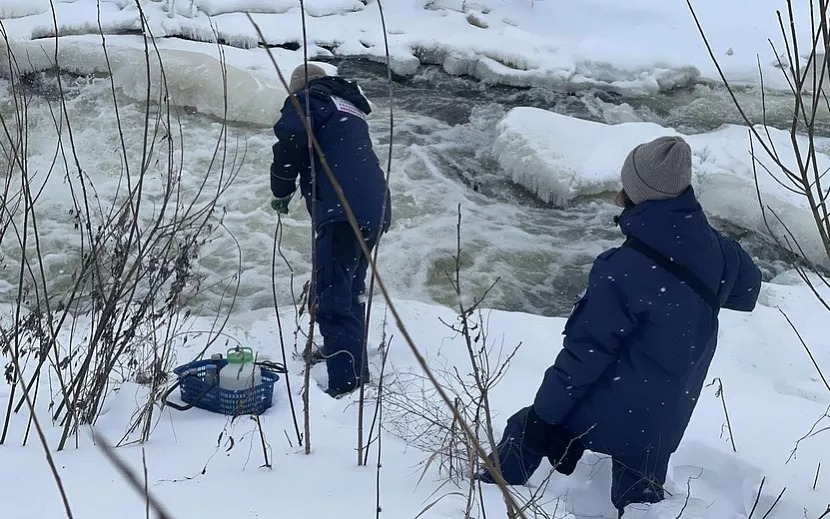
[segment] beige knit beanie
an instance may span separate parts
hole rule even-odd
[[[295,94],[304,89],[311,80],[327,76],[326,72],[322,67],[308,62],[306,70],[306,64],[301,64],[293,71],[289,85],[289,89],[292,94]]]

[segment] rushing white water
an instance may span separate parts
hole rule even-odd
[[[397,85],[391,179],[394,224],[381,243],[380,268],[385,281],[396,296],[452,304],[455,300],[448,276],[454,274],[459,206],[462,217],[461,235],[463,292],[468,299],[480,296],[495,282],[486,306],[548,314],[566,313],[596,254],[620,241],[612,220],[618,209],[602,197],[578,201],[567,209],[552,209],[504,178],[490,152],[497,123],[510,105],[535,104],[578,115],[612,121],[624,113],[642,119],[654,113],[652,108],[610,105],[594,96],[576,98],[544,92],[480,87],[464,79],[446,77],[432,71]],[[204,278],[193,307],[200,312],[213,313],[239,281],[237,311],[272,306],[272,263],[277,216],[270,208],[268,176],[273,138],[270,128],[233,125],[219,155],[225,152],[226,171],[239,171],[234,183],[221,196],[215,237],[202,248],[196,268]],[[79,160],[102,201],[112,199],[118,190],[122,165],[118,130],[108,78],[64,78],[69,83],[67,107]],[[43,262],[55,287],[67,287],[77,263],[80,240],[69,213],[71,202],[60,162],[45,184],[38,205]],[[175,124],[172,133],[178,148],[176,162],[181,162],[181,183],[185,193],[195,193],[209,168],[208,191],[218,182],[216,151],[223,127],[217,120],[190,110],[179,110],[180,128]],[[277,296],[280,304],[288,304],[301,290],[310,270],[310,221],[303,204],[297,198],[284,222],[281,249],[291,268],[278,256],[275,264]],[[57,107],[53,80],[36,75],[29,112],[29,171],[47,172],[56,152],[56,134],[50,107]],[[345,63],[346,72],[365,80],[363,84],[378,106],[369,118],[380,159],[385,165],[389,146],[389,108],[382,98],[385,84],[360,64]],[[139,160],[143,143],[144,104],[126,96],[118,96],[126,145],[132,161]],[[1,298],[6,301],[17,298],[19,245],[8,237],[2,244]],[[768,275],[781,271],[783,264],[758,236],[749,235],[747,244],[759,254]],[[6,118],[13,112],[9,99],[0,108]],[[157,174],[166,167],[162,159],[150,172]]]

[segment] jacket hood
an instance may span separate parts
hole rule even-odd
[[[353,104],[367,115],[371,113],[371,108],[367,99],[363,96],[358,87],[356,82],[350,82],[340,77],[334,76],[329,76],[321,78],[315,79],[309,82],[308,90],[313,93],[317,93],[329,96],[333,95],[344,99]]]
[[[651,246],[669,258],[677,259],[681,263],[687,263],[682,259],[696,257],[698,251],[706,249],[713,239],[710,226],[702,208],[696,198],[693,188],[689,187],[678,197],[666,200],[649,201],[627,207],[618,218],[618,223],[624,235],[637,238]]]

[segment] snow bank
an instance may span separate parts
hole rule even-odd
[[[611,125],[579,119],[539,109],[522,107],[511,110],[498,125],[498,135],[492,151],[505,172],[512,180],[533,192],[542,200],[557,206],[564,206],[581,196],[590,196],[620,190],[619,173],[625,157],[637,145],[665,135],[680,135],[674,130],[651,123],[633,122]],[[727,125],[709,133],[684,136],[693,151],[693,185],[706,212],[762,234],[769,233],[758,202],[747,127]],[[805,199],[781,186],[783,175],[755,142],[756,153],[761,164],[774,173],[775,178],[758,165],[758,178],[764,204],[776,211],[801,244],[809,258],[824,263],[828,261]],[[788,166],[796,169],[794,149],[788,132],[770,129],[771,143]],[[830,167],[830,155],[819,153],[819,166],[823,171]],[[784,236],[787,232],[770,216],[770,222],[777,236]],[[804,139],[800,144],[801,149],[808,148]]]
[[[158,45],[158,50],[150,49],[151,98],[157,99],[163,71],[171,102],[178,106],[195,109],[201,113],[227,120],[264,127],[272,126],[287,96],[286,91],[265,54],[260,55],[257,63],[240,61],[249,67],[243,68],[230,64],[228,59],[219,57],[216,45],[161,41]],[[114,37],[107,38],[107,50],[113,79],[117,87],[126,95],[137,100],[145,100],[147,93],[147,73],[143,39],[129,36]],[[58,44],[57,61],[62,69],[79,74],[103,74],[108,72],[107,59],[99,37],[90,36],[62,37]],[[55,60],[55,39],[13,42],[13,51],[19,58],[17,64],[20,73],[49,69]],[[298,62],[292,56],[286,60],[283,53],[277,52],[281,68],[287,79]],[[0,75],[9,76],[7,61],[0,63]],[[318,63],[335,75],[336,69],[330,65]],[[227,116],[224,102],[227,96]]]
[[[540,86],[569,90],[599,87],[633,95],[646,95],[687,85],[702,78],[718,81],[718,76],[685,2],[596,0],[577,2],[483,0],[476,2],[457,0],[400,0],[384,5],[393,67],[398,74],[413,74],[420,63],[440,64],[452,74],[468,74],[485,81],[520,86]],[[155,37],[179,37],[210,42],[219,40],[255,52],[260,39],[244,13],[253,13],[269,44],[302,43],[303,35],[299,6],[294,0],[217,0],[145,2],[142,7]],[[779,0],[759,10],[754,0],[738,0],[726,6],[715,0],[697,0],[695,8],[727,76],[735,82],[758,84],[758,53],[767,87],[787,88],[767,40],[779,38],[775,9],[786,5]],[[305,3],[310,56],[356,55],[384,61],[385,44],[377,5],[356,0],[309,0]],[[26,39],[54,35],[51,13],[42,13],[46,1],[3,0],[0,4],[20,18],[5,21],[12,36]],[[59,34],[92,34],[98,31],[97,0],[76,0],[71,3],[56,3]],[[140,28],[140,16],[133,2],[101,0],[101,20],[104,31],[111,34]],[[799,27],[808,27],[809,10],[796,6]],[[742,19],[737,27],[732,21]]]
[[[675,519],[684,507],[683,517],[713,519],[748,517],[763,477],[767,477],[758,507],[764,514],[784,487],[788,488],[768,518],[817,517],[825,510],[830,478],[821,477],[812,489],[817,464],[830,465],[830,430],[802,440],[792,460],[787,461],[798,440],[808,434],[830,404],[830,395],[776,305],[792,316],[808,343],[819,344],[826,336],[826,313],[803,286],[764,285],[762,303],[752,315],[722,312],[720,348],[708,375],[723,382],[737,454],[732,452],[721,403],[713,387],[705,388],[681,446],[672,458],[667,485],[669,499],[649,508],[633,506],[625,514],[636,519]],[[275,386],[275,405],[260,418],[271,467],[265,468],[257,423],[244,417],[233,421],[195,408],[188,411],[161,410],[150,442],[141,447],[120,447],[116,453],[140,474],[147,470],[150,490],[175,517],[189,517],[210,502],[210,517],[317,517],[331,514],[332,507],[340,506],[339,518],[358,519],[375,514],[376,442],[367,467],[355,467],[356,394],[337,401],[327,397],[313,381],[310,393],[312,455],[306,456],[297,444],[284,383]],[[465,502],[464,492],[450,492],[433,453],[422,450],[436,447],[441,439],[426,417],[449,426],[450,422],[433,393],[419,391],[426,385],[414,358],[394,325],[386,331],[393,337],[385,377],[380,505],[387,517],[412,517],[432,503],[424,517],[457,517]],[[537,384],[557,353],[563,320],[516,313],[488,312],[486,328],[492,345],[491,361],[494,369],[516,344],[523,343],[505,375],[489,394],[498,436],[508,416],[532,400]],[[79,435],[79,447],[53,454],[75,516],[91,519],[144,517],[142,501],[92,443],[85,428]],[[52,477],[39,445],[20,446],[27,424],[26,414],[13,416],[0,470],[0,494],[7,518],[30,519],[61,516],[63,508],[55,488],[45,485]],[[609,502],[610,460],[588,451],[570,478],[555,474],[548,485],[540,486],[550,467],[545,460],[527,487],[514,489],[525,498],[536,491],[547,513],[560,517],[617,517]],[[456,319],[451,309],[399,300],[398,309],[413,338],[434,371],[451,389],[454,373],[467,374],[469,363],[463,339],[443,325]],[[273,309],[234,317],[224,334],[254,348],[263,359],[280,359]],[[122,439],[138,403],[146,399],[146,389],[132,383],[113,383],[119,389],[107,399],[105,412],[95,425],[98,433],[115,441]],[[177,351],[178,362],[186,362],[200,351],[208,337],[195,332],[212,326],[211,318],[191,321],[193,332]],[[381,362],[376,350],[383,332],[378,316],[370,330],[371,368],[377,381]],[[497,488],[485,486],[482,494],[489,516],[502,517],[504,506]],[[302,387],[302,364],[288,358],[292,391]],[[46,418],[40,421],[53,449],[62,429]],[[44,417],[49,416],[49,385],[43,382],[39,402]],[[8,406],[9,385],[0,379],[0,409]],[[829,367],[830,351],[815,347],[816,361]],[[325,366],[319,365],[312,370],[312,380],[325,384]],[[368,389],[367,425],[372,420],[375,389]],[[283,323],[294,323],[293,308],[282,311]],[[293,344],[292,330],[285,329],[286,344]],[[371,315],[384,315],[382,304]],[[224,350],[224,343],[208,352]]]
[[[45,12],[50,9],[50,4],[49,0],[0,0],[0,20],[5,20],[24,17]]]
[[[189,107],[224,120],[241,122],[267,127],[274,123],[288,94],[281,84],[258,74],[229,65],[223,66],[222,62],[206,54],[167,49],[161,55],[161,67],[158,61],[152,62],[151,81],[155,97],[161,82],[161,72],[163,67],[165,81],[173,103],[179,106]],[[112,76],[126,94],[135,99],[142,99],[146,96],[147,78],[145,69],[122,62],[125,66],[119,66]]]
[[[261,13],[282,13],[298,8],[298,2],[294,0],[194,0],[193,5],[201,11],[211,16],[236,12]],[[318,17],[360,10],[365,6],[360,0],[305,0],[304,5],[308,15]]]
[[[284,12],[294,7],[296,3],[289,0],[238,0],[234,1],[214,0],[195,0],[193,3],[198,9],[211,16],[233,12],[266,13],[275,13]]]

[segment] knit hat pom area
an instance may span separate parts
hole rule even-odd
[[[632,202],[637,204],[652,200],[662,200],[674,198],[683,193],[691,184],[691,148],[681,137],[667,136],[639,145],[628,154],[621,169],[621,178],[624,190]]]

